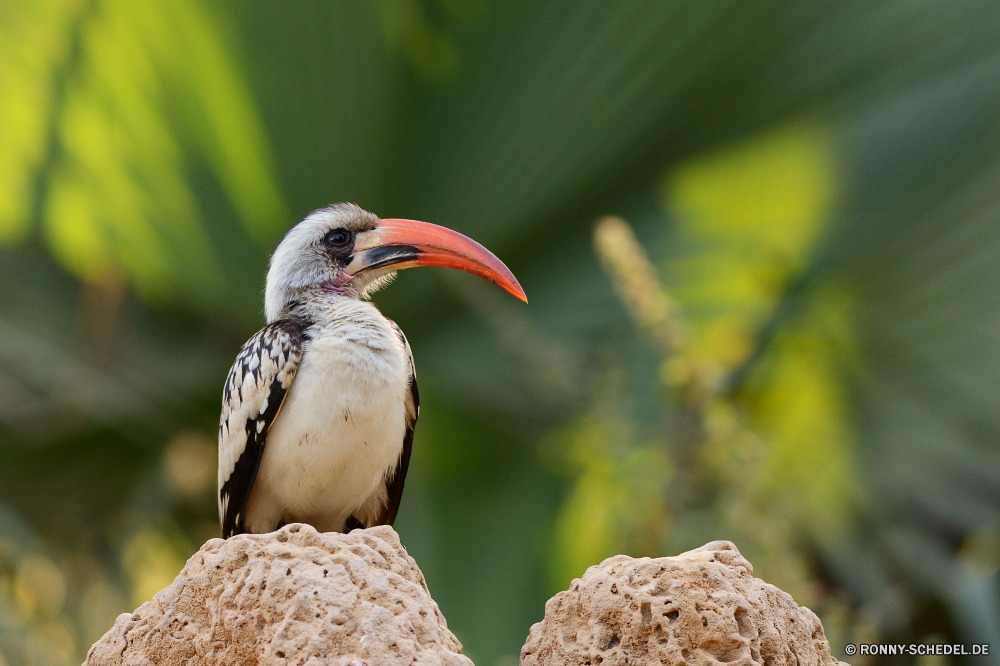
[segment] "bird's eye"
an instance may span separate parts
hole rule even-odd
[[[343,250],[350,246],[353,242],[353,233],[345,229],[336,229],[327,233],[323,240],[324,244],[335,250]]]

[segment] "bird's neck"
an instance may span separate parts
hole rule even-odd
[[[289,319],[297,322],[304,328],[317,327],[321,329],[341,325],[348,319],[370,319],[382,317],[375,306],[354,296],[335,292],[319,287],[308,290],[289,302],[280,311],[277,319]]]
[[[399,341],[389,322],[372,303],[352,298],[341,297],[312,301],[308,310],[308,324],[302,329],[307,341],[304,356],[311,359],[310,363],[326,364],[330,366],[368,369],[362,374],[366,376],[373,367],[379,367],[378,374],[395,377],[403,371],[403,357]],[[363,382],[370,383],[370,377]],[[383,365],[388,362],[391,367]]]

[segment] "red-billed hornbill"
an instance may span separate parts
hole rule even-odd
[[[411,351],[401,329],[364,298],[390,281],[395,270],[415,266],[443,266],[461,269],[491,280],[525,302],[526,298],[516,279],[501,261],[474,240],[440,226],[410,220],[380,219],[352,204],[341,203],[314,212],[288,231],[272,255],[264,294],[267,324],[242,347],[225,383],[219,438],[219,509],[224,539],[236,534],[270,532],[290,522],[307,522],[321,531],[339,531],[361,526],[392,525],[397,514],[410,456],[419,402]]]

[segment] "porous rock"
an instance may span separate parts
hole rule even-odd
[[[569,590],[559,593],[546,604],[544,619],[533,626],[521,653],[521,666],[596,666],[660,664],[683,666],[848,666],[833,658],[820,621],[810,609],[798,606],[789,594],[752,576],[753,568],[732,543],[719,540],[675,557],[634,559],[620,554],[588,569],[582,577],[573,581]]]
[[[423,575],[390,527],[377,527],[344,534],[320,533],[308,525],[291,524],[274,533],[209,540],[188,562],[172,584],[134,612],[120,615],[111,630],[89,650],[86,665],[172,666],[222,665],[398,665],[472,666],[429,593]]]

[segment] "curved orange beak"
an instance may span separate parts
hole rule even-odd
[[[394,270],[417,266],[440,266],[459,269],[492,281],[522,301],[527,302],[525,293],[510,270],[494,255],[482,245],[459,233],[437,225],[406,219],[381,219],[375,229],[358,234],[352,261],[347,265],[347,272],[352,275],[371,270],[390,267]]]

